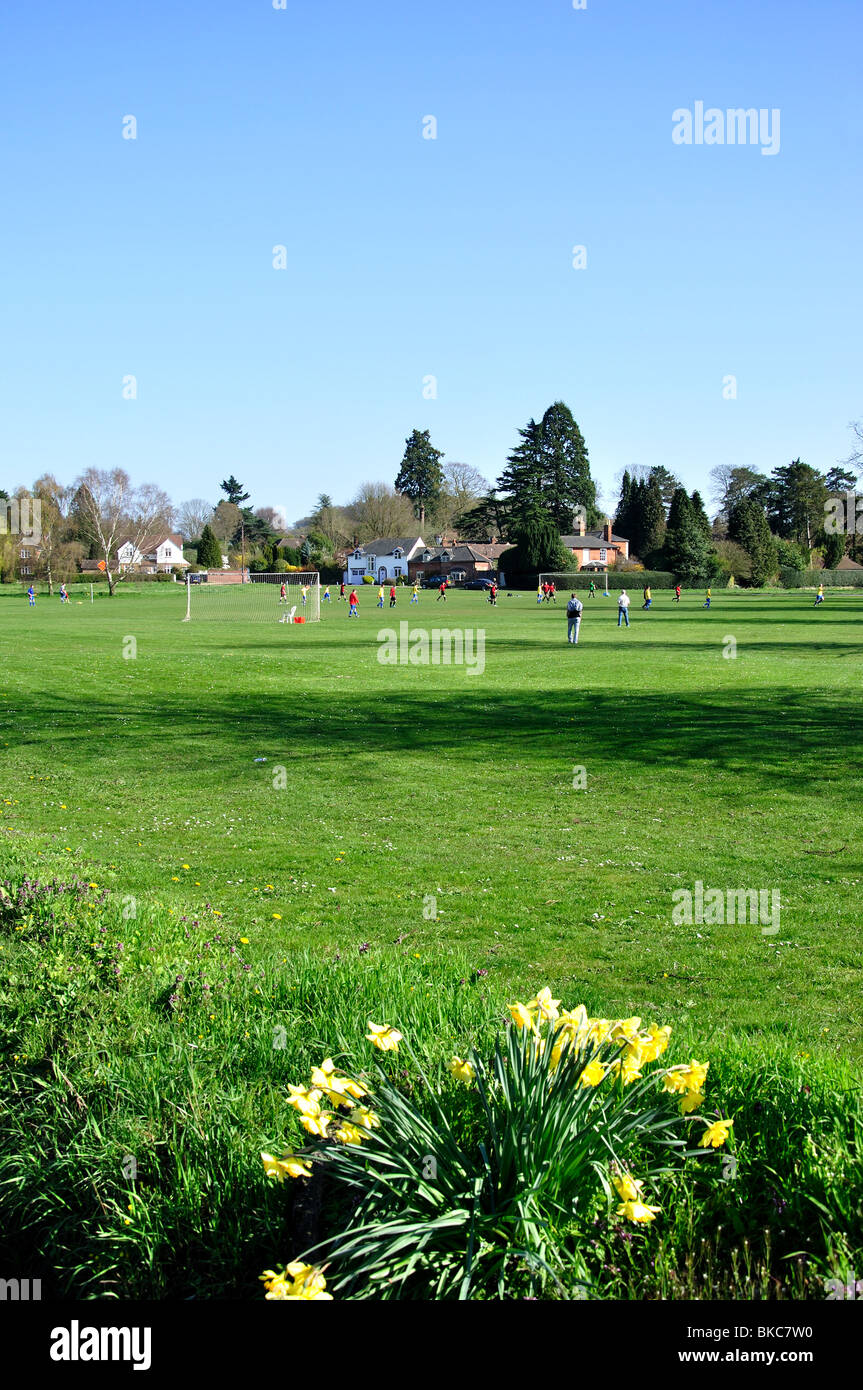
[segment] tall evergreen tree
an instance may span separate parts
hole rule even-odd
[[[614,530],[626,539],[630,539],[631,524],[633,480],[628,470],[624,470],[621,485],[621,489],[614,517]]]
[[[406,441],[406,446],[399,472],[394,484],[396,491],[408,497],[412,502],[421,527],[425,524],[425,509],[434,503],[440,495],[443,485],[443,473],[440,462],[444,455],[431,444],[429,430],[421,431],[414,429]]]
[[[526,503],[518,520],[515,536],[520,568],[528,574],[566,569],[568,556],[561,543],[558,525],[539,497],[536,495]]]
[[[222,551],[221,546],[209,523],[203,527],[197,551],[197,563],[202,567],[218,569],[222,569]]]
[[[573,531],[576,510],[583,506],[589,526],[595,524],[600,515],[596,502],[596,487],[591,477],[586,444],[572,413],[564,403],[558,401],[548,408],[539,423],[532,419],[525,428],[519,430],[519,442],[508,458],[507,465],[497,483],[497,488],[511,498],[515,518],[531,511],[538,498],[562,533]]]
[[[651,470],[650,476],[655,477],[659,486],[667,519],[671,502],[675,492],[680,486],[679,480],[664,465],[655,465]]]
[[[694,514],[707,542],[712,542],[712,527],[709,519],[699,490],[694,490],[691,495],[691,502]]]
[[[752,499],[743,497],[733,506],[729,515],[729,538],[742,546],[749,556],[752,567],[752,582],[754,587],[762,587],[777,569],[777,552],[763,508]]]
[[[682,486],[675,490],[670,505],[663,550],[664,564],[682,581],[692,583],[708,580],[714,568],[712,561],[712,547],[699,520],[696,507]]]
[[[244,491],[243,485],[238,482],[234,475],[232,475],[220,484],[221,490],[225,493],[228,502],[238,506],[243,502],[249,499],[250,494]]]
[[[659,480],[652,472],[643,491],[642,512],[642,524],[643,530],[641,558],[646,562],[660,552],[663,544],[666,526],[664,505]]]
[[[823,530],[826,498],[828,491],[824,476],[798,458],[790,464],[773,470],[767,508],[770,525],[773,531],[783,537],[795,540],[809,548],[813,545],[815,536]]]

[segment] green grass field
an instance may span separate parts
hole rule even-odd
[[[517,593],[493,610],[480,593],[452,593],[446,608],[425,592],[418,609],[378,612],[369,593],[355,623],[337,601],[318,626],[182,624],[183,594],[161,586],[64,609],[42,597],[33,612],[21,598],[0,600],[4,844],[31,859],[60,850],[73,868],[119,894],[157,893],[165,904],[191,914],[208,902],[262,943],[327,950],[382,946],[407,932],[411,948],[433,955],[455,947],[502,979],[527,986],[540,977],[608,1012],[638,1006],[743,1034],[765,1031],[844,1054],[861,1050],[857,910],[863,842],[858,814],[863,738],[861,703],[863,594],[837,594],[817,613],[807,595],[720,594],[706,613],[697,594],[676,605],[662,592],[647,615],[634,600],[631,628],[617,630],[614,599],[587,600],[578,650],[567,647],[565,614]],[[380,665],[376,633],[395,618],[442,626],[485,628],[485,669]],[[700,881],[710,887],[773,889],[781,894],[781,931],[770,936],[751,926],[672,925],[673,891]],[[577,765],[586,768],[586,790],[572,788]],[[723,657],[727,636],[737,639],[737,659]],[[137,659],[122,656],[129,635],[137,640]]]
[[[587,600],[578,649],[568,647],[563,600],[552,610],[519,592],[490,608],[481,593],[422,594],[418,613],[401,590],[396,614],[378,612],[368,591],[356,622],[336,600],[318,625],[183,623],[183,590],[155,584],[68,606],[41,596],[33,611],[18,592],[0,594],[0,749],[3,765],[0,875],[12,893],[23,877],[83,879],[95,900],[69,908],[67,962],[60,919],[29,939],[26,913],[6,924],[0,1038],[7,1068],[0,1178],[0,1219],[20,1233],[19,1268],[52,1275],[59,1293],[257,1297],[256,1271],[296,1249],[298,1216],[260,1177],[257,1151],[285,1135],[284,1085],[322,1049],[347,1048],[374,1006],[420,1034],[438,1059],[498,1025],[503,1001],[551,984],[555,995],[606,1017],[640,1014],[672,1025],[684,1051],[710,1054],[731,1098],[750,1115],[735,1132],[753,1163],[749,1204],[734,1205],[737,1236],[782,1209],[763,1176],[766,1163],[781,1191],[816,1114],[806,1072],[819,1095],[851,1095],[862,1046],[858,903],[863,842],[858,813],[863,755],[861,593],[834,592],[816,613],[811,594],[717,593],[709,613],[696,593],[677,605],[661,590],[646,615],[634,598],[630,628],[617,630],[614,598]],[[842,1207],[859,1176],[859,1118],[854,1098],[820,1109],[832,1176],[799,1181],[828,1210],[827,1232],[805,1247],[822,1270],[859,1240],[860,1206]],[[485,669],[380,664],[377,632],[407,618],[413,626],[485,629]],[[673,924],[674,890],[706,887],[779,891],[781,930],[765,936],[760,925]],[[628,1289],[663,1296],[695,1296],[674,1244],[696,1239],[680,1227],[661,1260],[634,1267]],[[766,1297],[767,1283],[736,1284],[729,1253],[715,1287]],[[110,966],[82,919],[124,938]],[[134,1184],[121,1177],[123,1153],[149,1154]],[[788,1098],[780,1113],[753,1121],[772,1090]],[[773,1245],[790,1257],[796,1236],[779,1223]],[[272,1028],[287,1023],[287,1052],[273,1053]],[[708,1207],[702,1240],[711,1239],[719,1208]]]

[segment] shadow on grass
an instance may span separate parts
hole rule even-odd
[[[647,766],[675,771],[695,761],[722,770],[745,771],[749,778],[801,789],[805,780],[833,778],[851,794],[851,781],[863,772],[863,705],[848,693],[780,688],[687,692],[658,699],[652,692],[580,689],[548,691],[534,689],[526,696],[484,689],[481,676],[453,686],[453,672],[431,667],[421,688],[397,688],[399,668],[393,668],[396,681],[383,699],[379,692],[336,687],[331,691],[304,691],[300,702],[292,692],[268,690],[257,700],[253,690],[193,693],[165,688],[157,704],[89,697],[80,710],[46,694],[17,696],[14,719],[3,722],[20,744],[32,747],[35,760],[56,755],[95,767],[105,764],[152,767],[155,759],[166,768],[199,763],[203,772],[233,776],[256,756],[335,764],[332,773],[349,781],[352,757],[405,755],[489,762],[489,777],[520,751],[557,760],[577,745],[582,759],[601,760],[609,769]]]

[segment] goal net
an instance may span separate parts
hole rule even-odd
[[[258,623],[288,622],[300,616],[307,622],[320,621],[320,580],[318,572],[275,573],[250,574],[246,583],[212,581],[212,577],[206,582],[192,582],[192,576],[187,576],[187,601],[184,621],[238,621]]]

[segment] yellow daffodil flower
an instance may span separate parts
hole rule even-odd
[[[703,1092],[688,1092],[681,1097],[680,1108],[681,1114],[690,1114],[702,1104],[705,1098]]]
[[[334,1131],[333,1136],[338,1142],[349,1145],[360,1145],[363,1141],[364,1135],[361,1129],[355,1125],[346,1121],[342,1121],[338,1128]]]
[[[530,1031],[535,1031],[535,1021],[528,1007],[520,1003],[516,1003],[508,1006],[513,1021],[517,1028],[521,1030],[526,1028]]]
[[[612,1183],[623,1202],[634,1202],[640,1200],[640,1192],[644,1185],[642,1180],[637,1180],[627,1173],[619,1176],[612,1176]]]
[[[585,1066],[580,1075],[579,1081],[582,1086],[598,1086],[604,1078],[605,1072],[601,1063],[596,1060],[593,1060]]]
[[[382,1051],[398,1051],[398,1045],[404,1036],[398,1031],[387,1024],[379,1025],[369,1021],[368,1025],[370,1032],[365,1035],[368,1040]]]
[[[378,1116],[366,1107],[357,1107],[351,1117],[351,1123],[359,1125],[368,1130],[376,1129],[380,1129],[380,1120]]]
[[[312,1176],[312,1170],[309,1162],[295,1155],[289,1155],[283,1159],[276,1159],[272,1155],[262,1152],[261,1156],[266,1174],[271,1177],[276,1177],[281,1183],[286,1175],[293,1178]]]
[[[718,1120],[708,1125],[699,1143],[700,1148],[710,1146],[717,1148],[724,1144],[734,1121],[726,1120]]]
[[[289,1084],[288,1089],[291,1093],[287,1103],[302,1115],[315,1116],[320,1115],[320,1107],[318,1103],[323,1093],[318,1089],[313,1090],[303,1087]]]
[[[450,1068],[451,1073],[455,1079],[466,1084],[471,1084],[475,1079],[475,1070],[471,1063],[456,1056],[451,1059]]]
[[[661,1211],[661,1207],[647,1205],[637,1200],[626,1200],[617,1209],[617,1214],[635,1223],[645,1223],[653,1221],[657,1212]]]
[[[306,1114],[302,1115],[301,1120],[301,1125],[305,1128],[308,1133],[324,1138],[326,1137],[329,1124],[333,1116],[326,1112],[319,1112],[317,1116]]]
[[[541,1020],[553,1021],[558,1018],[559,1012],[558,1007],[561,1001],[552,998],[550,988],[546,987],[539,991],[535,998],[527,1003],[526,1008],[531,1011],[536,1010]]]

